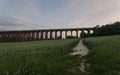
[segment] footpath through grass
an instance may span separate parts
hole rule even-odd
[[[68,70],[74,67],[79,65],[80,61],[78,57],[76,56],[70,56],[69,54],[74,46],[80,41],[77,39],[69,39],[65,40],[52,40],[44,41],[32,42],[28,42],[10,43],[0,43],[0,75],[76,75]]]
[[[89,55],[87,57],[88,64],[89,62],[91,65],[88,70],[90,72],[89,75],[120,75],[120,35],[115,35],[113,36],[109,36],[97,37],[93,37],[84,39],[84,44],[89,47],[90,51]]]

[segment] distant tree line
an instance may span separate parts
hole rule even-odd
[[[99,36],[112,35],[120,34],[120,22],[114,22],[116,23],[104,25],[98,28],[96,28],[96,29],[92,35],[93,36]]]

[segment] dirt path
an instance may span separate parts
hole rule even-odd
[[[74,55],[80,55],[78,56],[82,57],[87,55],[89,51],[87,47],[83,45],[82,40],[80,40],[80,42],[76,45],[77,46],[73,48],[73,52],[69,54]],[[87,62],[86,64],[84,59],[82,59],[82,62],[81,62],[79,67],[81,72],[86,72],[86,71],[85,68],[86,70],[86,65],[88,65]]]
[[[87,55],[89,51],[87,47],[83,45],[82,40],[80,40],[80,41],[77,45],[77,46],[73,48],[73,53],[70,54],[72,55],[78,55],[83,56]]]

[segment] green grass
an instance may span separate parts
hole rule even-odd
[[[77,39],[69,39],[65,40],[56,40],[40,41],[28,42],[10,43],[0,43],[0,75],[76,75],[68,70],[68,69],[72,69],[74,67],[78,66],[80,62],[79,58],[76,56],[70,56],[69,54],[74,46],[78,43],[79,40]]]
[[[90,51],[89,55],[87,57],[88,64],[89,62],[91,65],[88,70],[91,73],[88,75],[120,75],[120,35],[116,35],[114,36],[109,36],[97,37],[93,37],[84,39],[84,41],[83,41],[85,45],[89,47]]]

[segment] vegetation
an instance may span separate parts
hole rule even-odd
[[[78,39],[69,39],[67,40],[54,40],[40,41],[28,42],[10,43],[0,43],[0,75],[76,75],[72,72],[68,70],[72,69],[74,67],[79,65],[80,61],[78,56],[72,56],[68,53],[70,53],[72,48],[78,43]]]
[[[95,33],[91,35],[96,36],[100,36],[109,35],[113,35],[120,34],[120,22],[114,22],[116,23],[104,25],[99,28],[96,28],[98,29],[94,32]]]
[[[120,75],[120,35],[115,35],[113,36],[107,36],[99,37],[85,38],[83,42],[84,42],[85,45],[89,47],[90,51],[88,56],[87,57],[87,62],[90,63],[90,66],[88,70],[91,73],[88,75]]]

